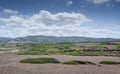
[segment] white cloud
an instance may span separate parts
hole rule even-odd
[[[5,23],[9,21],[8,19],[4,18],[0,18],[0,22],[5,22]]]
[[[5,13],[12,14],[18,14],[18,11],[9,9],[3,9],[4,14]]]
[[[70,1],[66,2],[66,5],[69,6],[73,4],[73,1]]]
[[[42,10],[38,13],[37,14],[33,14],[33,15],[28,17],[24,17],[17,15],[12,15],[8,18],[0,18],[0,36],[9,36],[14,37],[30,35],[40,35],[57,36],[79,36],[96,37],[119,37],[120,33],[108,30],[102,29],[96,29],[87,27],[83,27],[80,25],[87,23],[87,22],[91,22],[91,20],[85,16],[85,15],[81,13],[77,13],[73,12],[72,13],[64,12],[54,13],[54,14],[49,12],[49,11]]]
[[[5,30],[0,29],[0,36],[5,37],[11,37],[12,36],[10,32],[11,31]]]
[[[35,23],[43,23],[45,25],[56,25],[60,26],[65,25],[69,25],[78,24],[79,23],[80,24],[85,22],[90,21],[87,17],[80,13],[73,13],[75,12],[71,13],[63,12],[61,13],[53,14],[47,11],[42,10],[42,11],[39,12],[39,14],[36,14],[30,17],[29,20],[33,21]]]
[[[90,0],[95,4],[100,4],[110,2],[112,0]]]

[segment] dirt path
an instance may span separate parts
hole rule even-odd
[[[92,56],[76,56],[60,55],[22,55],[6,54],[0,54],[0,74],[120,74],[120,65],[103,65],[100,67],[96,65],[71,65],[55,64],[23,64],[19,63],[20,60],[24,58],[41,57],[50,57],[55,58],[61,61],[61,62],[71,60],[80,60],[91,61],[97,63],[102,60],[109,60],[120,61],[120,57],[112,57],[96,56],[90,57]]]

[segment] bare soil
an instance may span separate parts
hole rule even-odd
[[[102,66],[94,65],[71,65],[55,64],[25,64],[19,63],[19,61],[25,58],[42,57],[48,57],[55,58],[62,62],[72,60],[77,60],[90,61],[98,64],[101,60],[107,60],[120,61],[120,57],[116,57],[102,56],[78,56],[62,55],[23,55],[7,54],[2,54],[1,52],[0,57],[0,74],[120,74],[120,65],[100,65]]]

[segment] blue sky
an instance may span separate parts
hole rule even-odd
[[[0,0],[0,37],[18,37],[30,35],[38,35],[57,36],[83,36],[87,37],[106,38],[120,38],[120,30],[119,32],[120,26],[120,0]]]

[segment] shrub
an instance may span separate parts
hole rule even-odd
[[[21,59],[20,63],[33,63],[37,64],[46,63],[60,63],[57,59],[51,58],[27,58],[22,60]]]
[[[103,46],[87,46],[87,48],[103,48]]]
[[[114,47],[119,48],[120,48],[120,44],[118,44]]]
[[[120,64],[120,62],[110,61],[101,61],[100,64]]]
[[[109,42],[101,42],[98,44],[103,45],[109,45],[111,43]]]
[[[76,61],[65,61],[67,62],[63,62],[63,64],[80,64]]]
[[[17,55],[49,55],[49,53],[48,52],[36,51],[19,51],[21,52],[16,52]]]

